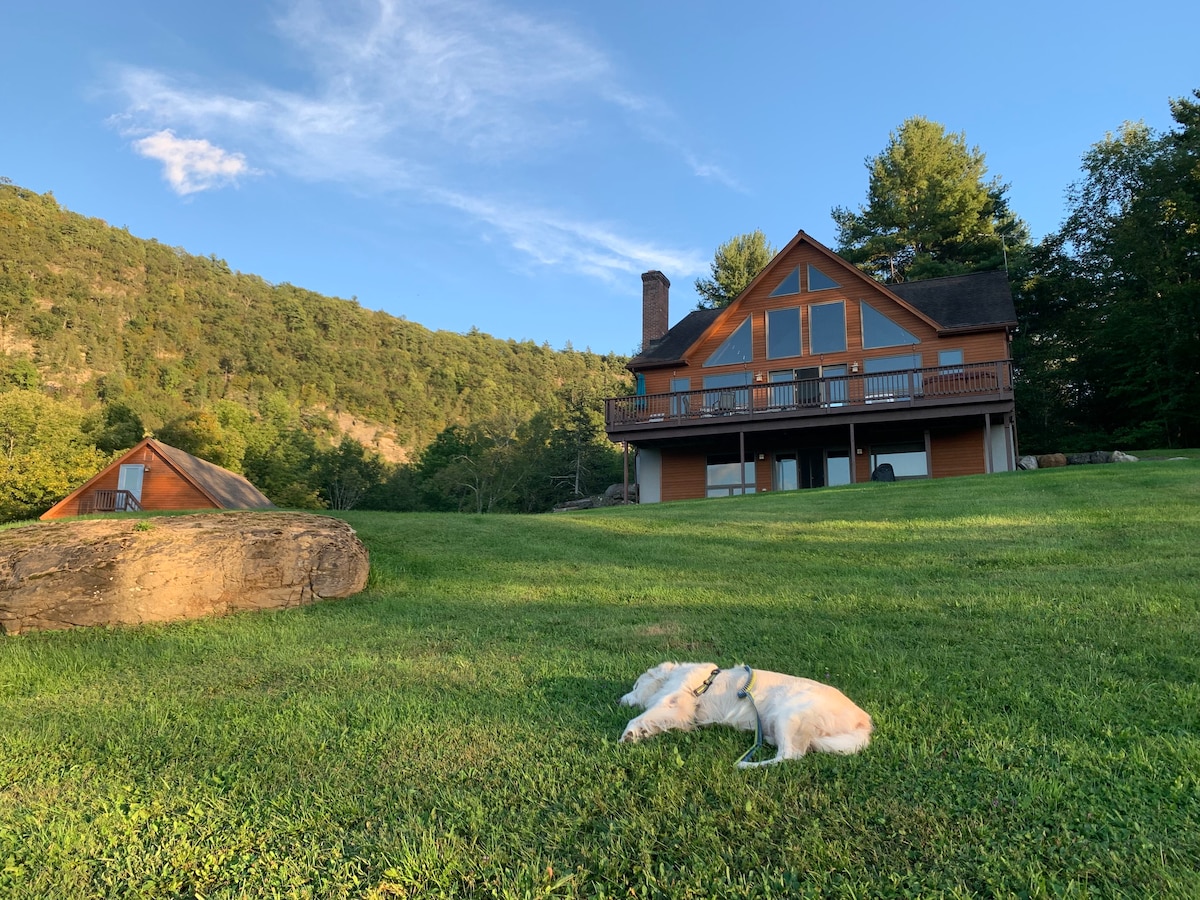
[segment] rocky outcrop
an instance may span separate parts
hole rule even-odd
[[[357,593],[365,587],[369,563],[367,550],[349,525],[332,517],[282,512],[235,512],[138,519],[85,520],[44,523],[0,531],[0,631],[12,634],[33,630],[166,621],[228,614],[235,611],[286,608]]]

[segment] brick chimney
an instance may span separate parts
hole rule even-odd
[[[641,350],[645,351],[651,343],[663,337],[668,330],[669,315],[668,298],[670,282],[661,271],[654,270],[642,273],[643,289],[643,333]]]

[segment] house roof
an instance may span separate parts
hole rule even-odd
[[[148,438],[147,443],[174,466],[215,502],[219,508],[233,509],[273,508],[274,504],[244,477],[176,448]]]
[[[669,330],[666,334],[628,362],[628,368],[647,368],[665,366],[680,362],[688,350],[725,310],[724,309],[701,309],[693,311]]]
[[[1016,325],[1016,314],[1009,281],[1006,272],[998,270],[887,285],[886,289],[913,306],[938,323],[943,330],[1012,325]]]
[[[882,285],[801,230],[794,237],[728,306],[720,309],[705,309],[692,312],[674,326],[661,338],[630,360],[626,366],[631,370],[658,368],[681,364],[689,352],[723,316],[730,314],[760,281],[766,279],[777,266],[784,265],[785,258],[795,246],[804,243],[823,255],[849,276],[884,293],[942,332],[949,331],[998,328],[1016,324],[1016,313],[1006,272],[997,271],[945,277],[894,285]]]

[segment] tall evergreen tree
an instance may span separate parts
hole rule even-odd
[[[968,147],[963,133],[947,133],[942,125],[919,116],[907,119],[891,136],[887,147],[878,155],[865,161],[870,173],[867,204],[856,211],[836,206],[831,212],[838,229],[838,253],[878,280],[891,283],[1004,267],[1007,255],[1028,243],[1028,227],[1009,210],[1006,194],[1008,187],[995,178],[985,183],[985,157],[978,147]]]

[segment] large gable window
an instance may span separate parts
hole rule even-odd
[[[808,291],[813,292],[835,288],[840,286],[839,283],[814,266],[809,264],[807,268],[808,282]]]
[[[708,359],[703,366],[709,367],[748,362],[752,360],[752,346],[751,317],[748,316]]]
[[[801,319],[799,306],[783,309],[769,310],[766,315],[767,333],[767,358],[772,359],[800,356],[802,351],[801,330]]]
[[[918,338],[864,301],[860,301],[862,321],[862,337],[864,349],[869,349],[920,343]]]
[[[839,301],[809,306],[810,351],[815,354],[845,351],[847,347],[846,339],[845,308],[844,302]]]
[[[798,294],[800,293],[800,271],[798,266],[791,271],[769,295],[769,297],[774,297]]]

